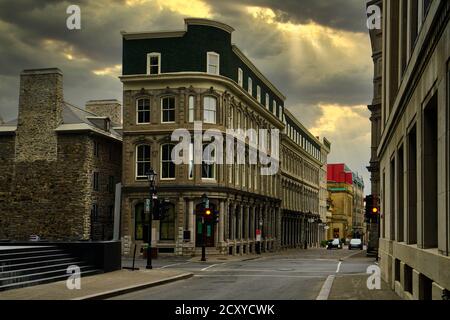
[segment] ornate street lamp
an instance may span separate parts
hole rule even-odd
[[[153,200],[155,196],[156,192],[155,182],[157,174],[151,167],[147,173],[147,177],[149,182],[149,190],[150,198],[147,200],[146,209],[148,212],[149,216],[148,239],[149,245],[148,243],[147,252],[147,262],[146,269],[152,269],[152,247],[151,249],[152,241],[152,224],[153,216],[152,218],[153,204]]]

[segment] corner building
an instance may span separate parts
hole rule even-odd
[[[215,154],[209,159],[204,159],[202,164],[193,164],[193,152],[189,152],[189,163],[176,165],[171,161],[171,152],[176,143],[171,141],[171,134],[175,129],[186,128],[193,136],[194,122],[202,122],[202,130],[217,129],[224,135],[227,129],[278,129],[282,134],[288,123],[284,107],[285,97],[245,56],[231,41],[232,28],[222,23],[201,19],[185,19],[185,30],[169,32],[122,32],[123,42],[123,74],[120,78],[123,84],[123,153],[122,228],[123,254],[132,254],[133,246],[145,243],[148,224],[144,212],[144,200],[150,196],[146,172],[151,167],[158,173],[156,189],[159,197],[169,201],[169,214],[161,220],[153,221],[152,244],[161,253],[173,253],[179,255],[192,255],[200,252],[201,240],[201,223],[195,214],[201,203],[201,196],[206,193],[213,208],[219,211],[219,223],[207,225],[206,241],[208,253],[233,254],[254,253],[256,241],[256,229],[262,229],[261,246],[263,252],[275,250],[294,244],[294,238],[283,240],[285,224],[282,202],[285,192],[281,169],[275,175],[261,176],[261,164],[250,164],[248,160],[249,144],[245,143],[246,164],[227,164],[224,150],[224,164],[215,163]],[[308,172],[318,175],[320,165],[321,143],[305,131],[301,142],[293,130],[287,137],[302,150],[312,169]],[[318,178],[310,176],[314,183],[310,198],[311,214],[317,213],[319,184]],[[302,194],[298,192],[298,202],[303,201]],[[285,159],[281,158],[280,165],[284,166]],[[279,155],[284,156],[281,145]],[[244,155],[235,153],[235,157]]]

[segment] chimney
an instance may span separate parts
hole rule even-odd
[[[115,99],[111,99],[107,100],[91,100],[86,103],[85,108],[86,111],[93,113],[98,116],[102,116],[109,117],[112,123],[120,125],[122,124],[122,109],[121,105],[119,101]]]
[[[34,161],[38,160],[51,161],[56,160],[57,154],[57,137],[54,130],[61,124],[62,120],[63,96],[63,74],[58,68],[50,68],[46,69],[38,69],[24,70],[20,76],[20,87],[18,121],[16,135],[16,161]]]

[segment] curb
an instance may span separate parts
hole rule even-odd
[[[141,290],[157,286],[162,285],[181,280],[184,280],[193,277],[194,273],[185,273],[180,275],[164,279],[136,285],[108,291],[103,292],[96,294],[75,298],[70,300],[98,300],[105,299],[120,295],[126,294],[132,292]]]

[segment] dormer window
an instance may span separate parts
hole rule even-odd
[[[220,73],[220,55],[214,52],[208,52],[207,55],[207,72],[208,74],[219,75]]]
[[[148,54],[147,55],[147,74],[149,75],[153,75],[160,74],[161,72],[161,54],[159,53],[150,53]]]

